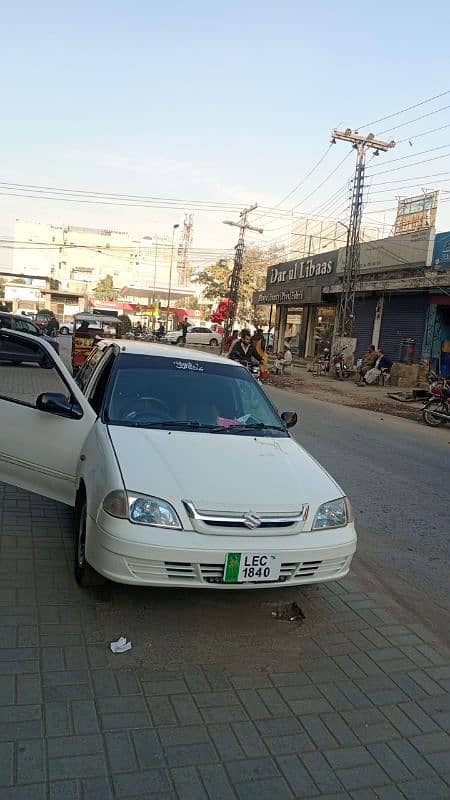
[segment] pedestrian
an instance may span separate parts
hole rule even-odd
[[[186,346],[186,340],[189,326],[188,319],[189,318],[185,317],[181,327],[182,333],[182,346]]]
[[[47,325],[46,331],[47,335],[56,338],[57,334],[59,330],[59,323],[55,316],[54,315],[49,318]]]
[[[367,372],[374,367],[376,362],[378,358],[378,354],[373,344],[370,344],[368,348],[366,353],[362,359],[361,365],[359,369],[359,382],[360,384],[364,383],[364,378]]]
[[[238,339],[239,335],[239,331],[237,329],[233,330],[232,334],[227,337],[224,343],[224,350],[225,352],[229,352],[235,343]]]

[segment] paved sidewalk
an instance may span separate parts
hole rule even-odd
[[[70,509],[0,484],[0,800],[102,800],[109,798],[151,800],[232,800],[280,800],[321,797],[330,800],[433,800],[450,798],[450,659],[434,636],[383,597],[362,591],[355,579],[296,591],[299,604],[309,612],[303,624],[275,621],[270,611],[270,600],[282,601],[284,592],[263,593],[269,605],[261,604],[267,645],[260,646],[245,617],[240,625],[240,611],[254,613],[247,593],[229,594],[226,603],[207,593],[158,593],[160,628],[157,632],[157,602],[152,591],[111,586],[103,592],[79,590],[71,575],[72,541]],[[133,641],[133,651],[114,657],[107,648],[112,636],[124,632]],[[217,630],[229,627],[229,655],[217,660]],[[183,627],[172,633],[169,616],[179,598]],[[240,665],[232,655],[236,638],[248,643],[240,651]],[[187,636],[197,658],[184,664]],[[196,612],[205,601],[213,609],[208,617]]]

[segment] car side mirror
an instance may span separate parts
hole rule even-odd
[[[83,415],[82,407],[77,402],[69,400],[63,394],[51,392],[46,392],[38,395],[36,402],[36,408],[41,411],[54,414],[72,419],[81,419]]]
[[[281,414],[281,419],[287,429],[292,428],[297,424],[298,420],[298,416],[296,412],[286,411]]]

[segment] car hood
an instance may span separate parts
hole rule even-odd
[[[326,501],[343,495],[342,490],[321,466],[299,445],[290,437],[274,438],[233,434],[215,434],[195,432],[150,430],[116,426],[109,426],[109,432],[123,477],[126,489],[167,499],[177,505],[183,500],[191,500],[198,509],[224,511],[246,511],[250,508],[258,512],[293,511],[306,502],[313,508]]]

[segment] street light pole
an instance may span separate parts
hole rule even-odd
[[[168,325],[170,305],[171,293],[172,271],[173,264],[174,246],[174,241],[175,231],[179,226],[179,224],[174,224],[172,231],[171,254],[170,266],[169,279],[169,285],[167,305],[166,318],[166,335],[168,332]]]

